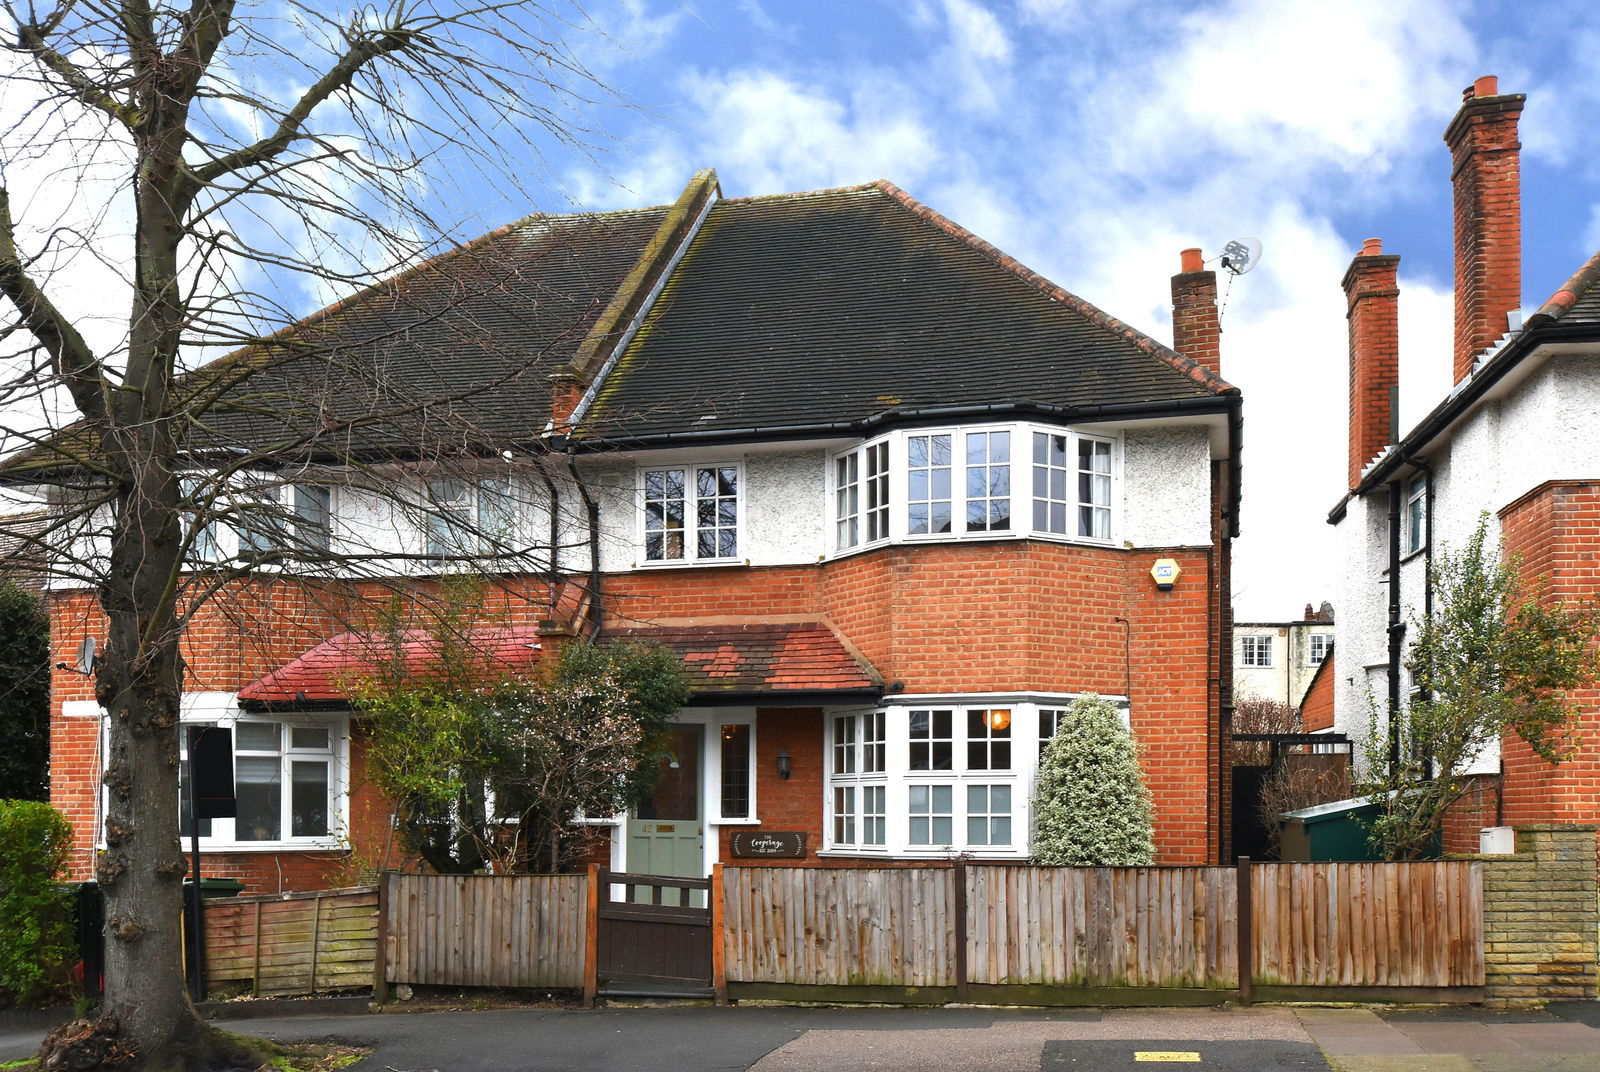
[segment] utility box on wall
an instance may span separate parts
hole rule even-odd
[[[1481,828],[1479,853],[1483,855],[1510,855],[1516,852],[1515,828],[1508,826]]]

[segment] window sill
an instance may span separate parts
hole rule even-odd
[[[816,854],[819,858],[859,858],[901,860],[952,860],[959,856],[974,861],[1025,860],[1031,855],[1028,851],[1020,849],[986,851],[978,848],[959,849],[955,848],[931,850],[924,848],[893,850],[886,847],[869,849],[861,848],[831,848],[818,850]]]
[[[633,562],[632,569],[639,570],[693,569],[723,567],[748,567],[750,563],[749,559],[739,558],[709,559]]]
[[[728,826],[760,826],[762,821],[758,818],[715,818],[707,820],[708,825],[723,827]]]
[[[333,838],[309,839],[285,841],[215,842],[202,838],[199,844],[201,854],[216,853],[235,853],[338,852],[347,853],[351,851],[349,844]],[[190,844],[190,840],[186,835],[182,840],[185,851]]]

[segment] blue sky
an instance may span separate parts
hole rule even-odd
[[[1249,620],[1296,617],[1306,602],[1336,599],[1327,513],[1344,489],[1346,360],[1341,273],[1367,236],[1402,256],[1402,423],[1409,428],[1448,389],[1451,246],[1448,159],[1441,134],[1476,76],[1498,74],[1502,91],[1529,94],[1522,122],[1525,221],[1524,304],[1540,305],[1600,244],[1600,17],[1588,3],[1462,3],[1437,0],[1348,0],[1337,5],[1260,0],[1178,4],[1077,0],[810,3],[629,0],[589,8],[614,45],[584,55],[641,109],[601,114],[613,141],[597,164],[562,168],[566,195],[590,209],[667,201],[696,167],[715,166],[728,196],[785,192],[888,178],[1079,295],[1169,341],[1169,282],[1182,247],[1199,244],[1209,259],[1233,236],[1259,236],[1266,250],[1257,270],[1234,281],[1224,314],[1223,370],[1247,398],[1243,536],[1236,545],[1236,609]]]
[[[1244,514],[1235,553],[1235,607],[1244,620],[1290,619],[1308,602],[1338,601],[1327,513],[1345,489],[1346,346],[1341,274],[1367,236],[1402,256],[1402,426],[1418,421],[1448,390],[1451,244],[1448,158],[1441,137],[1465,87],[1482,74],[1498,74],[1502,91],[1529,95],[1522,121],[1526,305],[1538,306],[1600,245],[1600,21],[1591,0],[1466,3],[1461,0],[1200,0],[1181,4],[1132,0],[828,0],[594,0],[564,36],[593,71],[632,103],[589,108],[597,151],[586,156],[535,143],[486,181],[464,152],[427,157],[417,185],[464,239],[536,210],[607,209],[670,202],[696,168],[716,167],[727,196],[779,193],[888,179],[1065,287],[1165,342],[1170,339],[1169,281],[1188,245],[1214,258],[1228,239],[1255,235],[1265,247],[1258,269],[1225,285],[1223,374],[1245,392]],[[128,273],[125,149],[53,110],[29,114],[26,82],[9,81],[0,101],[0,172],[14,186],[30,247],[49,250],[50,284],[98,345],[112,353],[126,329],[126,302],[108,299]],[[240,76],[292,94],[308,77],[298,42],[242,59]],[[357,237],[343,248],[299,245],[271,209],[237,225],[335,261],[382,270]],[[299,316],[343,294],[325,284],[259,276],[250,281]],[[14,423],[36,403],[0,395],[0,418]],[[59,249],[50,243],[68,222],[91,241]],[[264,0],[262,14],[294,12],[280,0]],[[0,76],[22,68],[0,53]]]

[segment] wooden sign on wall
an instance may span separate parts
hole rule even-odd
[[[736,831],[731,838],[731,850],[733,858],[753,858],[800,859],[805,857],[806,832],[800,831],[764,831]]]

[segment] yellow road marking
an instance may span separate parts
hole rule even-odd
[[[1136,1062],[1163,1062],[1186,1063],[1199,1063],[1201,1059],[1197,1051],[1135,1051],[1134,1057]]]

